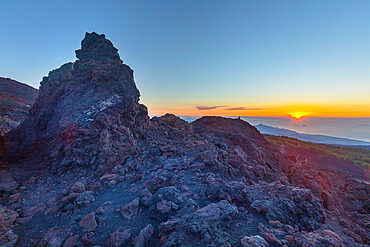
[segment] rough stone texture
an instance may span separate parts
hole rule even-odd
[[[126,230],[123,228],[118,228],[116,231],[111,234],[110,233],[110,237],[107,243],[107,246],[112,247],[121,247],[126,246],[127,243],[131,237],[131,235],[130,230]]]
[[[134,247],[144,247],[147,241],[152,237],[154,230],[153,226],[150,224],[148,225],[140,231],[139,236],[135,239],[134,243]]]
[[[97,227],[97,223],[95,218],[95,214],[93,212],[87,215],[82,218],[79,224],[81,228],[82,228],[84,232],[89,232],[93,230]]]
[[[185,204],[187,199],[181,194],[179,190],[172,186],[166,187],[160,189],[153,197],[149,203],[151,205],[149,211],[152,217],[164,220],[171,216],[175,215],[177,211],[181,209]]]
[[[61,247],[66,239],[67,237],[68,236],[66,231],[57,227],[52,227],[54,228],[49,229],[42,240],[37,244],[40,246]]]
[[[43,78],[38,97],[31,109],[29,117],[17,128],[5,137],[5,148],[8,159],[19,159],[33,151],[40,152],[44,165],[51,166],[56,172],[62,172],[73,167],[87,167],[100,164],[101,171],[114,166],[123,162],[128,154],[132,154],[138,147],[137,137],[143,134],[148,125],[147,110],[145,106],[138,103],[140,96],[133,78],[133,72],[127,65],[123,64],[117,52],[110,41],[106,39],[104,35],[99,35],[95,33],[87,33],[81,44],[81,49],[76,51],[77,61],[63,65],[58,69],[51,71],[48,76]]]
[[[0,232],[0,246],[7,247],[12,247],[16,245],[17,241],[19,236],[18,235],[14,233],[12,229],[10,229],[4,232],[1,229]]]
[[[18,217],[19,216],[18,213],[13,210],[1,205],[0,206],[0,229],[3,229],[10,228],[14,222]]]
[[[4,170],[0,170],[0,191],[9,192],[11,192],[16,189],[19,185],[12,177],[10,173]]]
[[[297,224],[302,229],[311,231],[317,229],[321,224],[325,222],[324,209],[320,200],[314,198],[310,190],[296,188],[274,183],[273,183],[262,186],[252,186],[248,188],[248,198],[253,201],[250,207],[254,209],[259,213],[265,214],[268,220],[278,220],[283,223],[293,225]]]
[[[130,220],[136,217],[138,210],[139,202],[139,198],[137,198],[135,199],[129,203],[122,206],[121,209],[121,215],[125,218],[129,220]]]
[[[83,183],[81,182],[77,182],[73,184],[70,189],[70,192],[81,193],[85,191],[85,187]]]
[[[78,246],[78,242],[80,237],[77,235],[75,235],[70,237],[63,243],[63,247],[73,247]]]
[[[38,94],[38,90],[30,86],[8,78],[4,78],[0,77],[0,137],[6,133],[20,124],[24,120],[27,118],[29,110],[32,105],[35,101]],[[0,155],[1,158],[1,152]]]
[[[267,241],[265,239],[258,235],[254,235],[256,236],[246,236],[241,239],[241,244],[245,247],[268,247],[269,245]]]

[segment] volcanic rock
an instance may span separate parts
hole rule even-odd
[[[38,94],[38,90],[30,86],[8,78],[4,78],[0,77],[0,137],[6,133],[20,124],[24,120],[27,118],[30,108],[35,101]]]
[[[118,247],[125,246],[125,245],[129,240],[131,237],[131,235],[130,230],[126,230],[123,228],[119,228],[111,234],[110,233],[110,237],[107,243],[107,246],[112,247]]]
[[[121,215],[125,218],[129,220],[130,220],[136,217],[138,210],[139,202],[139,198],[137,198],[135,199],[129,203],[126,204],[121,207]]]
[[[241,239],[241,242],[244,247],[268,247],[269,245],[267,241],[265,239],[258,235],[254,235],[256,236],[246,236]]]
[[[80,224],[80,226],[85,232],[89,232],[93,230],[97,227],[97,223],[95,218],[95,214],[94,213],[90,213],[82,218],[79,224]]]
[[[139,236],[135,239],[134,243],[134,247],[144,247],[147,241],[152,237],[154,230],[153,226],[150,224],[148,225],[140,231]]]
[[[10,229],[3,233],[2,232],[0,229],[0,246],[12,247],[16,245],[19,236],[18,235],[14,233],[12,229]]]
[[[17,160],[24,157],[31,152],[38,151],[45,166],[51,166],[54,171],[61,172],[72,167],[87,167],[99,164],[101,172],[123,162],[126,156],[133,153],[138,147],[137,138],[143,134],[148,125],[147,110],[145,106],[138,103],[140,94],[136,87],[133,77],[133,72],[128,65],[123,64],[117,52],[110,41],[106,39],[104,35],[94,33],[87,33],[81,44],[81,49],[76,51],[77,60],[73,63],[64,64],[58,69],[52,71],[42,80],[38,98],[30,110],[30,116],[17,128],[5,137],[5,150],[8,159]]]
[[[0,229],[4,229],[9,228],[11,227],[13,223],[18,217],[19,216],[18,213],[13,210],[1,205],[0,206]]]
[[[11,192],[16,189],[19,185],[13,178],[10,173],[4,170],[0,170],[0,182],[1,180],[0,187],[0,191],[9,192]]]

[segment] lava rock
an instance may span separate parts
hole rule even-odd
[[[130,229],[126,230],[122,227],[120,228],[119,228],[112,233],[110,235],[109,239],[107,243],[107,246],[112,247],[120,247],[127,246],[127,242],[130,240],[131,236]]]
[[[0,170],[0,182],[1,180],[0,187],[0,191],[9,192],[11,192],[16,189],[19,185],[12,177],[10,173],[4,170]]]
[[[96,221],[94,212],[93,212],[89,214],[84,216],[81,220],[79,224],[83,231],[85,232],[89,232],[93,230],[98,226]]]
[[[149,210],[151,217],[156,218],[163,221],[176,214],[176,212],[185,206],[187,199],[179,190],[172,186],[168,186],[170,187],[165,187],[158,190],[158,192],[154,194],[153,198],[150,200],[149,205],[150,205]]]
[[[269,244],[265,239],[258,235],[254,235],[256,236],[246,236],[241,239],[241,244],[245,247],[268,247],[269,245]]]
[[[150,224],[148,225],[140,231],[139,236],[135,239],[134,243],[134,247],[144,247],[147,241],[152,237],[154,230],[153,226]]]
[[[125,218],[129,220],[131,220],[136,217],[138,210],[139,202],[139,198],[134,199],[134,200],[127,204],[122,206],[121,209],[121,215]]]

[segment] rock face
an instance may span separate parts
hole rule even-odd
[[[0,187],[0,191],[8,192],[12,192],[14,190],[19,186],[17,182],[13,179],[10,173],[4,170],[0,170],[0,182],[1,180]]]
[[[72,167],[87,167],[99,164],[113,166],[122,163],[126,157],[134,152],[138,147],[137,137],[142,134],[148,125],[147,110],[145,106],[138,103],[140,94],[136,87],[133,76],[133,71],[121,61],[116,49],[105,36],[94,33],[87,33],[81,44],[81,49],[76,50],[77,62],[64,64],[59,68],[50,72],[48,76],[43,78],[38,97],[30,112],[30,116],[16,129],[5,137],[5,146],[7,157],[11,159],[18,159],[23,157],[28,153],[36,151],[40,152],[44,165],[53,165],[53,170],[61,172]]]
[[[15,245],[18,239],[18,235],[14,233],[12,229],[10,228],[12,227],[14,222],[18,217],[18,213],[11,209],[9,209],[1,205],[0,206],[0,246],[7,246],[11,247]]]
[[[93,230],[97,227],[97,223],[95,218],[95,214],[94,213],[90,213],[82,218],[79,224],[80,224],[80,226],[85,232],[89,232]]]
[[[32,108],[28,119],[5,136],[5,150],[10,162],[6,171],[0,171],[0,220],[0,246],[121,246],[285,246],[362,246],[370,241],[367,233],[369,208],[368,200],[369,188],[365,182],[353,187],[345,185],[340,189],[329,178],[325,171],[316,173],[287,157],[271,144],[253,127],[243,120],[218,117],[203,117],[191,123],[169,114],[149,120],[145,106],[139,104],[139,93],[134,83],[132,70],[122,63],[116,49],[103,35],[87,33],[80,50],[76,51],[77,60],[49,73],[42,81],[39,96]],[[340,202],[344,190],[355,197],[347,207],[354,211],[345,215]]]
[[[32,87],[14,80],[8,78],[4,78],[0,77],[0,136],[3,135],[13,128],[19,125],[21,122],[27,118],[30,108],[35,101],[38,94],[38,90]]]

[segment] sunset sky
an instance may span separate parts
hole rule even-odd
[[[0,2],[0,76],[12,78],[37,87],[43,76],[64,63],[75,60],[74,50],[78,49],[86,31],[104,33],[118,49],[122,60],[135,71],[135,81],[142,95],[141,102],[148,105],[150,115],[160,115],[168,112],[180,115],[269,116],[321,116],[370,117],[370,0],[329,1],[274,1],[172,1],[23,1],[15,0]]]

